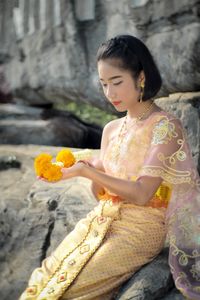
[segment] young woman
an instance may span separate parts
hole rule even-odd
[[[161,86],[161,77],[153,59],[147,47],[137,38],[127,35],[121,35],[109,40],[100,46],[97,56],[99,79],[106,97],[119,112],[127,112],[125,117],[112,121],[105,126],[102,138],[100,161],[82,161],[69,168],[62,168],[63,180],[78,176],[83,176],[93,181],[92,187],[99,200],[99,204],[89,213],[85,219],[80,220],[73,231],[68,235],[51,255],[43,261],[41,268],[37,268],[32,274],[27,288],[19,299],[59,299],[100,300],[113,299],[121,284],[129,278],[141,267],[155,258],[162,249],[168,231],[170,244],[170,252],[169,261],[177,288],[187,297],[194,300],[200,299],[200,249],[199,228],[200,224],[199,209],[199,178],[193,162],[181,123],[177,118],[159,108],[153,100]]]

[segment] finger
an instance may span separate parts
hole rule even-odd
[[[61,168],[61,172],[64,174],[68,173],[70,171],[71,167],[67,168]]]
[[[48,180],[44,178],[42,178],[39,180],[46,182],[48,182]]]
[[[41,176],[37,176],[37,180],[39,180],[45,182],[49,182],[49,181],[45,179],[45,178]]]

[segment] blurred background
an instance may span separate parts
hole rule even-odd
[[[163,80],[163,86],[158,96],[160,105],[166,109],[175,112],[182,120],[187,130],[195,159],[197,164],[199,159],[198,155],[200,147],[199,136],[200,127],[199,122],[200,60],[200,0],[194,0],[103,0],[0,0],[0,7],[0,144],[31,144],[78,147],[83,148],[99,148],[102,128],[109,120],[115,118],[115,112],[105,99],[98,83],[95,55],[100,44],[107,39],[121,33],[132,34],[142,39],[150,49],[159,67]]]

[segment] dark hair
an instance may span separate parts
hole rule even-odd
[[[144,45],[142,41],[135,37],[130,35],[119,35],[102,44],[99,48],[97,54],[97,62],[101,60],[111,59],[115,59],[119,60],[119,67],[126,70],[129,70],[136,81],[141,71],[143,71],[145,75],[145,85],[143,99],[144,101],[154,97],[160,89],[162,84],[162,81],[160,73],[148,48]]]

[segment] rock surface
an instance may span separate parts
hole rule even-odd
[[[79,180],[79,178],[56,184],[49,184],[37,181],[33,169],[33,160],[36,155],[42,152],[49,152],[54,156],[62,148],[44,147],[32,145],[28,146],[0,146],[0,156],[9,155],[15,155],[21,163],[21,169],[10,169],[0,172],[1,179],[0,182],[1,198],[0,205],[0,218],[1,222],[0,237],[0,272],[1,276],[0,285],[0,300],[12,300],[16,299],[25,286],[33,268],[39,265],[44,258],[61,242],[65,235],[71,231],[78,220],[86,215],[96,203],[96,201],[89,188],[90,184],[89,180]]]
[[[16,157],[16,156],[1,156],[0,159],[0,171],[6,170],[12,168],[20,168],[21,166],[20,160],[19,162]]]
[[[90,189],[90,181],[79,177],[74,179],[53,184],[36,181],[33,166],[33,160],[35,156],[42,152],[50,152],[54,157],[61,148],[57,147],[39,146],[34,145],[18,146],[0,145],[0,156],[11,155],[15,155],[21,163],[21,169],[9,169],[0,172],[1,179],[0,182],[1,198],[0,205],[0,220],[1,224],[0,231],[0,300],[13,300],[18,299],[18,297],[25,287],[28,279],[33,269],[40,265],[42,260],[51,253],[62,240],[73,228],[77,221],[86,215],[97,203]],[[167,261],[167,247],[156,259],[136,273],[128,282],[123,285],[119,292],[117,299],[122,300],[128,299],[143,300],[160,299],[173,300],[171,299],[184,300],[178,291],[174,288]],[[98,155],[98,150],[94,150],[94,155]],[[176,298],[172,298],[175,294]]]
[[[95,57],[97,49],[102,41],[117,34],[126,33],[135,35],[143,40],[149,47],[159,66],[164,82],[160,95],[167,95],[175,92],[198,91],[200,87],[199,58],[200,46],[199,40],[200,36],[200,0],[184,0],[180,1],[172,0],[167,1],[155,0],[129,0],[105,1],[101,0],[79,1],[65,1],[61,0],[53,1],[11,1],[3,0],[0,4],[0,17],[2,25],[0,31],[0,63],[4,65],[3,72],[11,91],[15,97],[20,96],[28,104],[36,105],[50,101],[54,102],[67,101],[67,99],[85,101],[105,109],[109,109],[109,105],[98,91],[97,77]]]
[[[96,149],[100,148],[100,143],[102,131],[101,127],[93,124],[88,124],[82,121],[71,113],[59,111],[51,109],[35,108],[21,105],[7,104],[0,104],[0,138],[1,144],[28,144],[49,145],[70,147],[83,148],[91,148]]]
[[[119,292],[119,294],[116,298],[116,300],[132,300],[130,299],[139,300],[147,300],[162,299],[163,296],[166,295],[173,286],[173,282],[167,260],[168,258],[168,249],[167,247],[160,255],[149,264],[145,266],[138,272],[127,282],[123,285]]]

